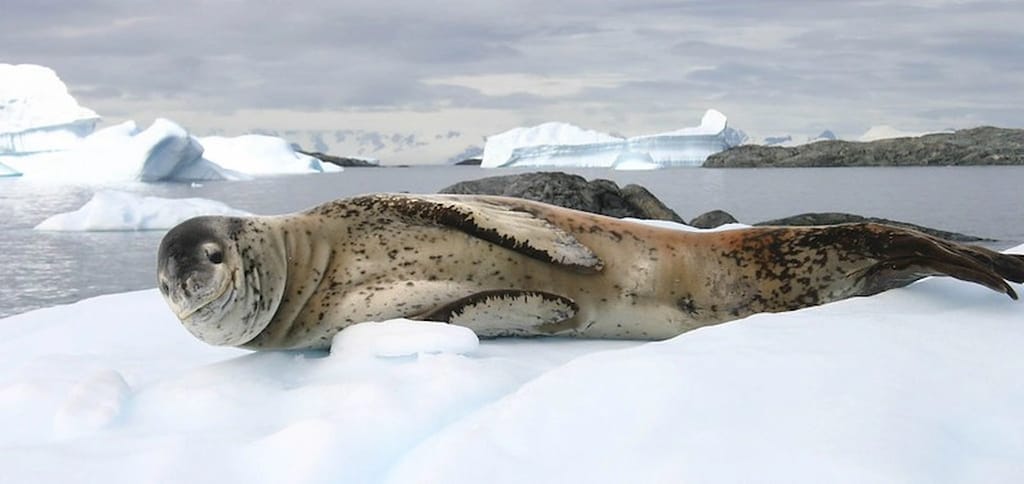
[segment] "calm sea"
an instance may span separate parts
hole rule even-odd
[[[458,181],[519,172],[515,170],[486,170],[475,167],[433,167],[350,169],[338,174],[277,177],[245,182],[216,182],[193,186],[177,184],[59,185],[14,178],[0,178],[0,317],[52,305],[66,303],[101,294],[155,287],[155,253],[163,232],[53,233],[32,231],[32,227],[50,215],[80,208],[98,189],[114,189],[162,197],[202,197],[223,201],[234,207],[262,214],[284,213],[303,209],[335,198],[380,191],[431,193]],[[996,239],[995,247],[1008,247],[1024,240],[1024,167],[912,167],[904,168],[697,169],[685,168],[638,172],[623,172],[600,169],[571,170],[588,178],[608,178],[621,184],[637,183],[646,187],[686,219],[712,209],[724,209],[747,224],[805,212],[839,211],[893,219]]]

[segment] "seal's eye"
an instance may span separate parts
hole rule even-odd
[[[221,264],[223,261],[223,253],[218,250],[214,250],[207,253],[207,257],[210,262],[214,264]]]

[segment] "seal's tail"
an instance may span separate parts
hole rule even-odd
[[[1018,295],[1006,280],[1018,283],[1024,282],[1024,255],[1004,254],[981,247],[961,244],[936,238],[913,230],[878,224],[853,224],[854,233],[859,233],[853,239],[861,245],[862,254],[876,262],[852,275],[862,279],[864,295],[872,294],[904,285],[926,276],[949,276],[962,280],[977,283],[996,291],[1003,293],[1016,300]]]

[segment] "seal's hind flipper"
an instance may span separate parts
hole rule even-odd
[[[568,267],[580,272],[589,273],[600,271],[604,265],[593,251],[568,232],[556,226],[547,220],[512,204],[505,203],[501,197],[470,197],[420,196],[397,194],[383,194],[356,198],[349,202],[375,207],[387,214],[396,215],[412,222],[436,224],[454,229],[539,260]]]
[[[1006,281],[1021,282],[1024,278],[1024,256],[1003,254],[980,247],[960,244],[940,239],[912,230],[877,224],[855,224],[850,228],[863,230],[867,255],[878,262],[853,275],[863,278],[867,295],[891,288],[899,287],[926,276],[948,276],[982,285],[1016,300],[1018,296],[1014,290]]]
[[[480,292],[461,298],[415,318],[425,320],[446,322],[471,328],[482,337],[543,335],[549,333],[545,328],[554,328],[575,316],[578,311],[578,305],[569,298],[549,293],[537,291],[505,290],[492,290]]]

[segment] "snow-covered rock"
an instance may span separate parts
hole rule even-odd
[[[293,146],[281,138],[262,135],[244,135],[236,137],[209,136],[199,138],[199,142],[205,150],[203,156],[219,166],[231,170],[252,175],[269,175],[318,173],[328,171],[340,171],[342,167],[332,164],[326,164],[314,157],[296,152]]]
[[[711,108],[705,113],[699,126],[653,135],[646,135],[625,139],[560,123],[547,123],[530,128],[516,128],[487,138],[481,167],[542,166],[567,167],[579,166],[592,167],[614,167],[618,164],[624,169],[648,168],[670,166],[699,166],[708,156],[745,141],[747,135],[728,127],[725,115]]]
[[[25,64],[21,65],[0,64],[0,154],[31,153],[61,150],[73,147],[92,132],[100,118],[94,111],[80,106],[70,94],[67,87],[52,69],[36,65]]]
[[[235,209],[217,201],[199,198],[173,199],[138,195],[119,191],[99,191],[78,210],[51,216],[36,226],[35,230],[54,231],[113,231],[166,230],[189,218],[206,215],[246,216],[250,213]]]
[[[787,313],[765,314],[693,331],[663,342],[583,341],[557,338],[501,339],[480,342],[449,327],[402,320],[351,327],[335,339],[330,356],[317,352],[249,352],[205,345],[184,331],[155,289],[100,297],[0,319],[0,467],[4,480],[15,482],[469,482],[723,482],[856,483],[870,482],[1017,483],[1024,481],[1024,324],[1024,305],[984,288],[945,278],[930,278],[901,289]],[[352,348],[364,350],[359,358],[345,358]]]

